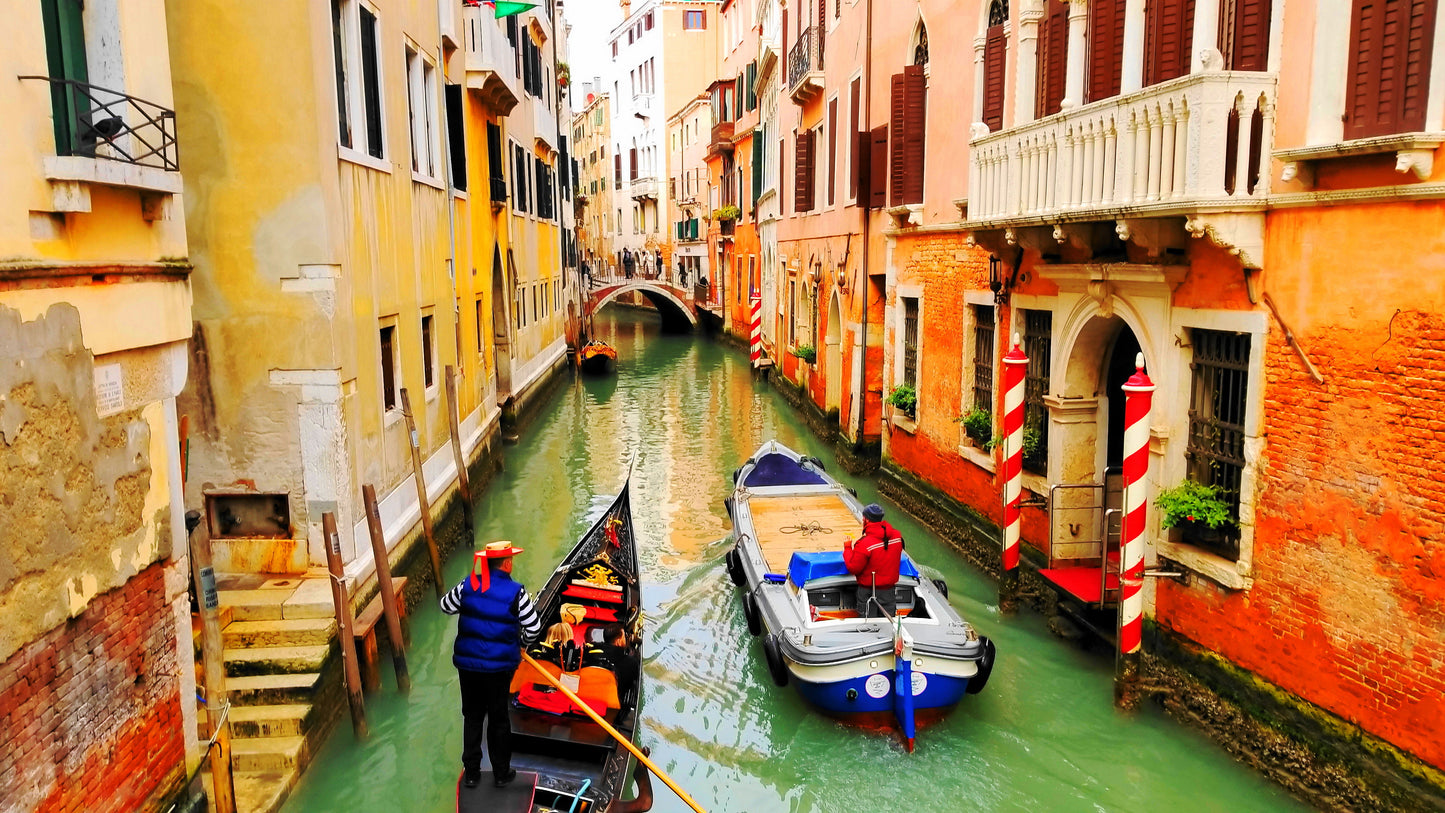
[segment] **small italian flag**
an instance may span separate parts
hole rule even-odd
[[[475,6],[484,6],[492,10],[495,18],[499,19],[521,13],[537,6],[536,2],[522,2],[518,0],[466,0],[466,5]]]

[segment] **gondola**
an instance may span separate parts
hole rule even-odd
[[[916,719],[942,716],[966,695],[981,692],[989,677],[996,653],[992,642],[978,634],[949,603],[944,582],[924,578],[905,552],[896,589],[897,616],[890,619],[868,618],[855,578],[845,568],[842,551],[845,541],[860,534],[862,506],[851,490],[828,475],[818,459],[802,456],[775,441],[767,441],[734,474],[734,491],[727,501],[737,543],[726,555],[727,574],[742,590],[743,611],[751,634],[759,636],[769,674],[778,687],[793,683],[807,702],[828,714],[860,722],[897,722],[909,751],[913,749]]]
[[[592,340],[585,345],[579,353],[579,366],[584,373],[603,374],[614,371],[617,359],[617,350],[610,345],[599,340]]]
[[[627,749],[560,695],[550,695],[548,682],[525,659],[514,677],[511,716],[514,780],[509,786],[495,789],[490,771],[484,771],[480,785],[469,788],[457,778],[457,813],[548,813],[553,810],[580,813],[640,813],[650,808],[652,794],[647,771],[640,764],[634,773],[638,783],[637,799],[622,801],[630,755]],[[572,671],[563,672],[563,666],[539,659],[539,664],[569,687],[629,741],[635,734],[641,675],[641,588],[634,525],[630,509],[629,484],[625,483],[619,496],[562,561],[534,600],[545,630],[562,619],[564,606],[575,614],[579,606],[587,617],[575,626],[580,644],[599,641],[604,625],[621,623],[634,643],[614,668],[571,662]]]

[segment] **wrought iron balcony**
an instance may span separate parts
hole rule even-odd
[[[788,86],[790,96],[795,104],[804,105],[823,92],[823,57],[820,45],[819,27],[815,25],[803,30],[789,51],[788,60]]]
[[[50,83],[55,127],[57,155],[103,159],[168,171],[179,171],[174,111],[124,93],[73,80],[39,76],[20,76],[24,80],[38,80]]]

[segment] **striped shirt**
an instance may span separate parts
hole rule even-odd
[[[539,639],[542,633],[541,622],[534,604],[524,586],[518,584],[520,589],[512,608],[519,620],[522,645],[529,645]],[[442,597],[440,604],[441,609],[445,614],[456,615],[460,612],[462,592],[467,581],[463,580]]]

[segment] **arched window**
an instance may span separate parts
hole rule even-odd
[[[923,67],[927,65],[928,61],[928,40],[926,28],[922,20],[920,20],[915,28],[912,64],[916,66]]]
[[[988,9],[988,27],[985,33],[983,113],[983,121],[992,132],[1001,129],[1006,83],[1006,38],[1004,29],[1009,13],[1007,0],[991,0]]]

